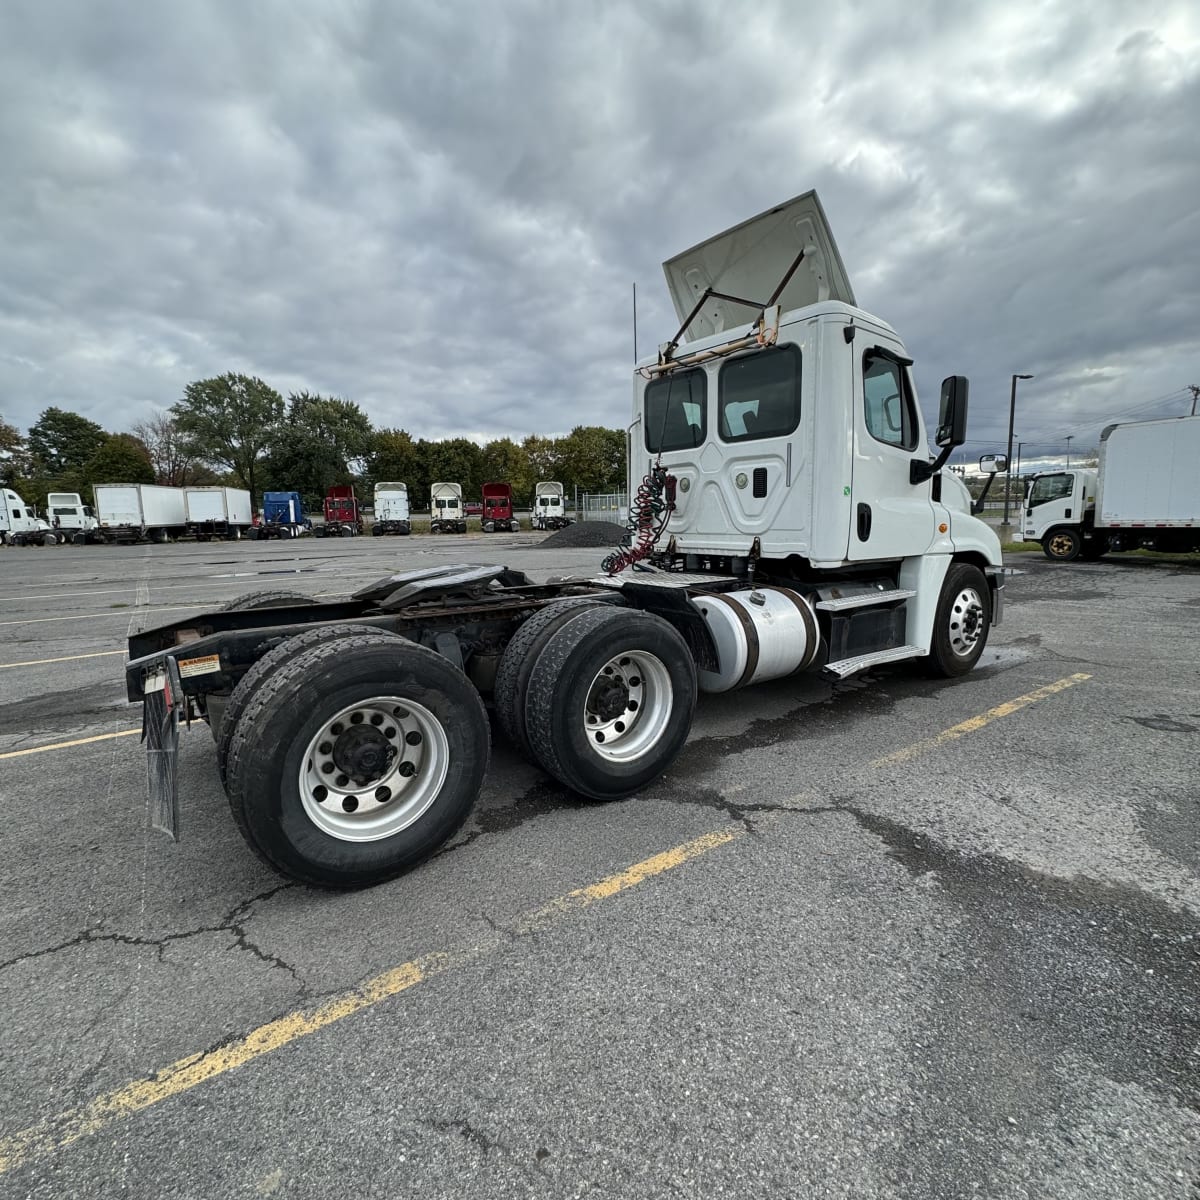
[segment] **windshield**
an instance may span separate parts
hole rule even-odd
[[[1073,489],[1074,476],[1066,473],[1039,476],[1034,480],[1029,499],[1029,503],[1031,507],[1051,501],[1071,497]]]

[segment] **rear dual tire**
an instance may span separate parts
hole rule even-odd
[[[227,789],[233,817],[250,847],[276,870],[300,882],[338,888],[365,887],[388,880],[424,860],[460,828],[478,796],[490,754],[487,717],[477,692],[461,671],[435,652],[403,639],[366,635],[344,638],[308,648],[273,671],[249,701],[238,723],[229,747]]]

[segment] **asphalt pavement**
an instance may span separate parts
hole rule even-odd
[[[935,681],[902,664],[834,685],[806,676],[700,702],[689,746],[669,775],[633,800],[601,806],[571,797],[496,737],[486,789],[470,822],[436,858],[394,883],[347,895],[310,890],[276,878],[241,842],[224,801],[206,726],[181,734],[182,841],[147,830],[139,712],[123,698],[123,641],[129,633],[266,586],[339,596],[392,570],[441,562],[504,562],[539,578],[595,568],[598,551],[543,549],[529,533],[462,537],[0,550],[0,807],[5,815],[0,906],[0,1197],[324,1197],[1095,1197],[1195,1200],[1200,1193],[1200,658],[1200,567],[1132,556],[1076,565],[1014,555],[1005,616],[976,671],[958,681]]]

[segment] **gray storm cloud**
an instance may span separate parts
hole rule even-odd
[[[119,429],[178,399],[187,381],[228,370],[254,371],[279,387],[333,392],[359,401],[377,424],[400,424],[418,435],[559,433],[578,423],[627,424],[632,350],[630,281],[638,282],[642,350],[675,332],[660,260],[809,186],[819,189],[861,304],[897,326],[917,361],[917,383],[928,411],[945,373],[972,377],[972,451],[1004,437],[1010,374],[1037,374],[1022,390],[1017,434],[1027,442],[1091,444],[1113,414],[1187,412],[1183,386],[1199,380],[1194,327],[1200,304],[1200,15],[1192,4],[932,4],[918,13],[853,2],[799,19],[796,5],[702,6],[678,4],[410,6],[298,4],[5,4],[0,21],[0,412],[23,427],[53,403]]]

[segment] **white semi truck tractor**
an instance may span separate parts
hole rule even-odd
[[[1109,425],[1101,435],[1098,466],[1040,473],[1029,480],[1020,528],[1024,539],[1040,543],[1047,558],[1058,561],[1095,560],[1107,553],[1140,549],[1183,553],[1200,551],[1200,415]]]
[[[810,192],[671,259],[665,268],[680,327],[634,374],[630,466],[634,483],[628,535],[594,573],[543,584],[502,566],[433,566],[393,574],[335,603],[269,593],[131,637],[126,672],[129,699],[145,705],[153,822],[175,835],[178,825],[175,748],[180,715],[203,715],[214,732],[217,762],[239,828],[253,849],[284,876],[323,886],[360,887],[394,876],[431,855],[466,820],[483,784],[490,750],[486,697],[511,743],[566,789],[596,801],[631,796],[684,756],[698,693],[727,691],[810,671],[835,679],[906,660],[948,679],[972,670],[1002,612],[1003,574],[998,538],[971,510],[966,488],[940,468],[966,435],[967,383],[959,376],[944,381],[937,427],[928,437],[913,385],[910,358],[894,329],[858,307],[817,196]]]
[[[463,502],[463,489],[460,483],[439,481],[431,484],[431,533],[467,533],[467,524]]]
[[[52,493],[47,495],[47,516],[57,535],[64,543],[68,538],[75,544],[84,544],[95,540],[98,523],[92,508],[84,503],[80,493]]]
[[[407,485],[402,482],[378,482],[374,485],[373,496],[373,521],[372,532],[373,536],[395,535],[406,536],[411,534],[411,519]]]
[[[561,482],[553,481],[542,481],[535,484],[532,522],[533,528],[543,530],[556,530],[564,528],[573,522],[567,514],[564,488]]]

